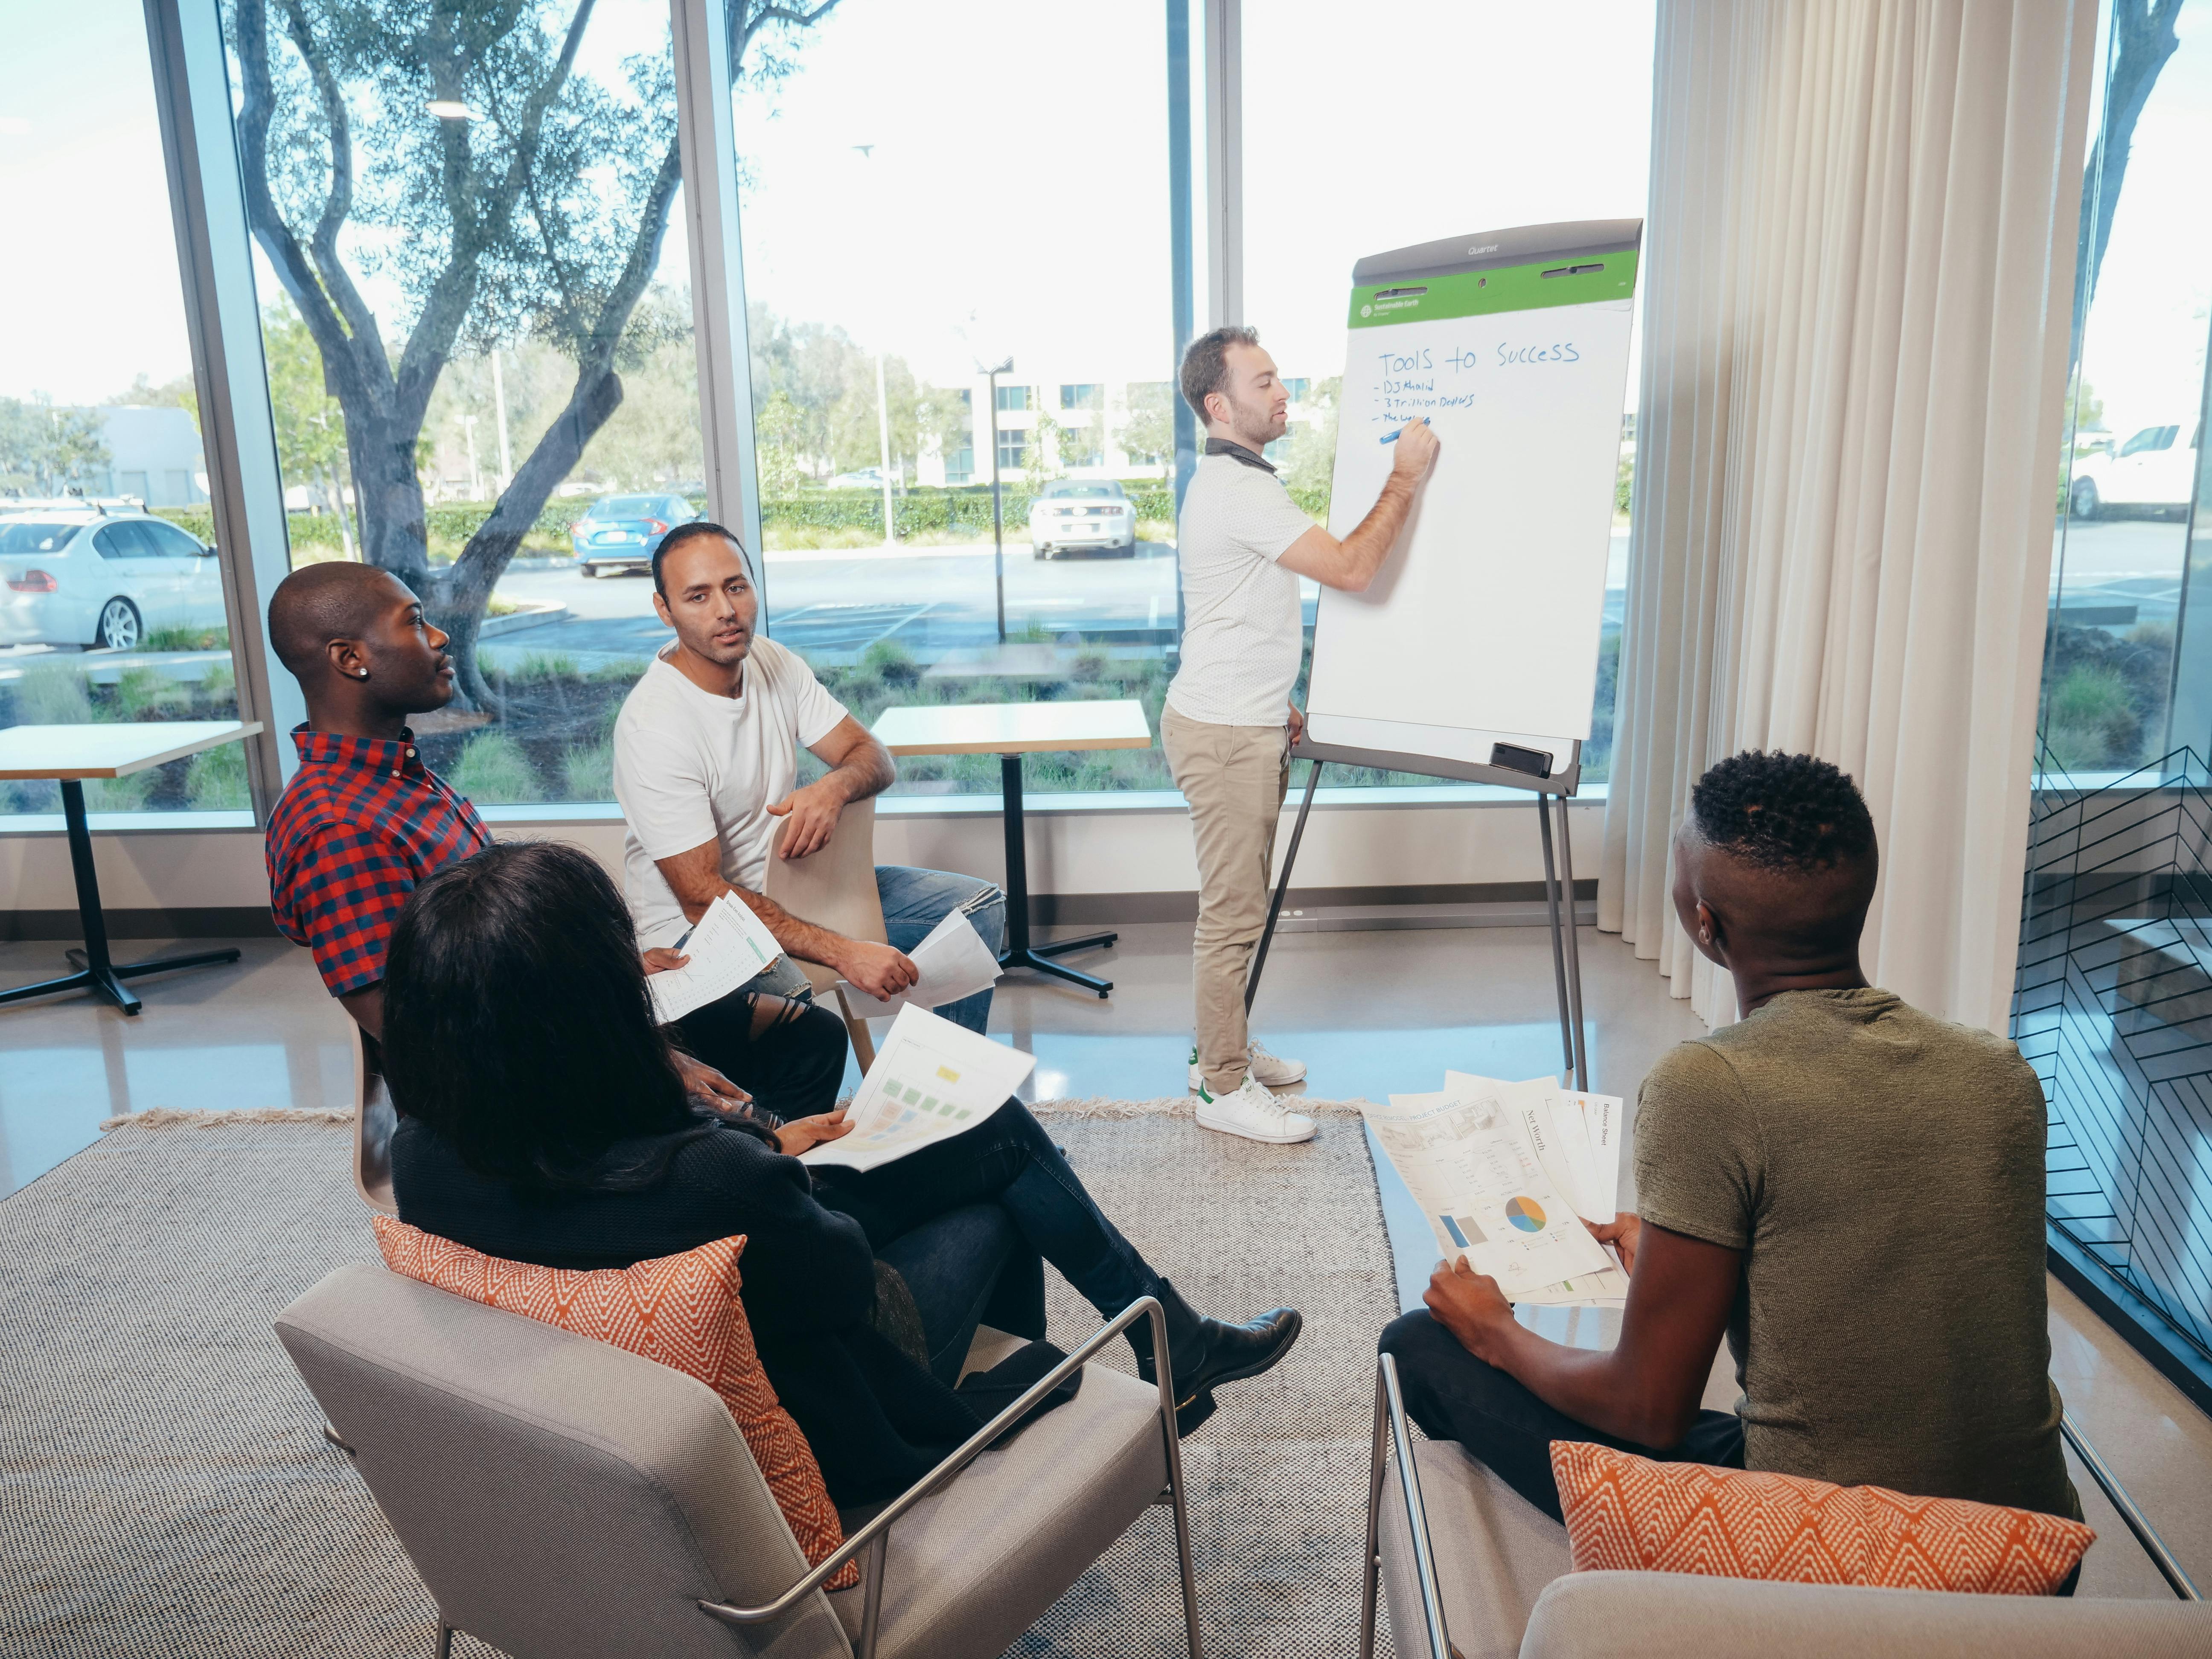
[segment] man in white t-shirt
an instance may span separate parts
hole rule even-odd
[[[1182,362],[1179,389],[1206,428],[1206,445],[1181,508],[1177,542],[1186,613],[1179,670],[1167,690],[1162,738],[1175,779],[1187,799],[1194,833],[1201,889],[1194,952],[1197,1034],[1188,1074],[1201,1126],[1272,1143],[1300,1142],[1316,1132],[1310,1118],[1289,1111],[1270,1091],[1304,1079],[1304,1064],[1275,1057],[1249,1039],[1243,1000],[1249,957],[1265,927],[1273,835],[1287,783],[1288,750],[1303,728],[1303,714],[1291,701],[1304,653],[1299,577],[1354,592],[1369,586],[1396,539],[1439,444],[1425,422],[1400,429],[1391,471],[1372,510],[1341,542],[1296,505],[1261,451],[1286,431],[1288,393],[1253,328],[1224,326],[1194,340]]]
[[[1004,896],[988,880],[939,872],[878,866],[877,874],[890,945],[853,939],[790,915],[764,895],[768,859],[779,837],[785,858],[806,857],[829,843],[845,804],[884,789],[896,777],[890,755],[825,689],[799,655],[754,632],[759,603],[747,557],[733,534],[718,525],[696,521],[672,531],[654,553],[655,611],[678,635],[653,659],[624,702],[613,737],[613,787],[627,821],[625,886],[641,947],[672,945],[726,891],[752,908],[789,954],[832,968],[868,994],[887,998],[915,984],[918,972],[907,955],[951,909],[963,908],[994,953],[1004,945]],[[806,980],[785,957],[749,988],[805,997]],[[988,1024],[988,989],[935,1011],[979,1034]],[[797,751],[803,745],[831,769],[820,780],[799,787]]]

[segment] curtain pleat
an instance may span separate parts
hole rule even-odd
[[[2048,576],[2078,191],[2096,21],[2094,0],[1661,0],[1655,61],[1653,147],[1631,565],[1599,899],[1600,927],[1619,932],[1713,1024],[1734,1018],[1733,986],[1695,952],[1672,914],[1668,850],[1696,778],[1715,760],[1747,747],[1814,751],[1852,773],[1874,811],[1885,866],[1865,945],[1871,976],[1932,1012],[2002,1030],[2012,979]]]

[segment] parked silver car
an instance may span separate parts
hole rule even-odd
[[[222,627],[226,620],[220,567],[212,550],[166,520],[137,512],[66,507],[0,512],[0,645],[41,643],[125,649],[141,647],[152,629],[167,626],[204,629]]]

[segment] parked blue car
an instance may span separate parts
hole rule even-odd
[[[572,547],[583,575],[595,577],[627,571],[647,572],[653,553],[672,527],[702,517],[687,498],[674,494],[615,495],[598,499],[571,527]]]

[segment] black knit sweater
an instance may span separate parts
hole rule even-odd
[[[520,1188],[472,1171],[452,1146],[417,1121],[402,1117],[392,1144],[393,1182],[402,1220],[497,1258],[566,1268],[621,1268],[744,1233],[741,1297],[768,1378],[814,1449],[832,1498],[842,1507],[883,1498],[904,1489],[971,1433],[981,1420],[973,1410],[872,1328],[876,1278],[872,1248],[859,1222],[817,1201],[806,1167],[750,1133],[727,1125],[703,1126],[664,1144],[629,1140],[611,1150],[601,1167],[612,1172],[666,1153],[665,1174],[645,1186],[550,1193]]]

